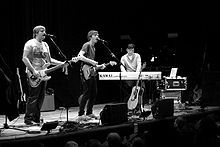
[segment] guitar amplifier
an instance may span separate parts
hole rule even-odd
[[[183,91],[179,90],[173,90],[175,91],[169,90],[161,90],[160,95],[162,99],[181,99],[181,97],[182,93],[181,92]]]
[[[44,99],[43,104],[41,108],[41,112],[50,111],[54,111],[55,110],[54,95],[52,94],[53,95],[48,95],[46,94]]]
[[[165,77],[165,90],[173,90],[171,91],[176,90],[186,90],[187,88],[187,78],[185,77],[181,77],[175,78]]]

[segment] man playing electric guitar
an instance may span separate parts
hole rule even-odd
[[[87,120],[93,118],[97,119],[97,115],[96,117],[93,113],[93,105],[94,105],[97,94],[97,88],[96,73],[96,69],[104,69],[106,66],[106,64],[104,64],[98,65],[98,62],[94,60],[95,58],[95,51],[96,53],[95,45],[98,41],[99,37],[98,31],[94,30],[92,30],[88,32],[87,36],[88,42],[84,43],[82,47],[82,48],[78,54],[77,58],[81,61],[80,73],[82,89],[82,93],[79,98],[79,102],[78,121],[85,120]],[[86,105],[87,103],[87,109],[85,113],[85,109],[84,111]]]
[[[24,119],[24,123],[28,125],[32,125],[34,123],[40,123],[40,113],[41,107],[43,103],[44,98],[46,89],[46,85],[47,81],[46,80],[42,81],[39,82],[39,80],[34,82],[38,83],[35,86],[31,85],[31,80],[38,79],[38,77],[42,76],[40,72],[44,68],[46,64],[58,65],[62,65],[66,62],[62,62],[52,58],[50,54],[50,52],[49,47],[47,43],[43,41],[45,38],[46,30],[44,26],[35,26],[33,30],[33,38],[27,41],[24,46],[23,52],[23,56],[22,60],[24,63],[26,67],[26,71],[28,75],[28,85],[27,83],[28,88],[26,103],[26,110]],[[32,76],[29,76],[30,72]],[[68,65],[64,66],[62,67],[68,67],[66,66]],[[68,68],[64,68],[62,69],[66,69]]]

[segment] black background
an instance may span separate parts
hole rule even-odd
[[[189,90],[194,86],[196,80],[203,70],[219,71],[219,60],[217,52],[219,39],[218,9],[216,4],[204,2],[172,1],[92,1],[56,0],[39,0],[35,1],[31,0],[9,0],[1,5],[1,31],[3,39],[1,43],[1,54],[12,72],[16,76],[16,68],[20,69],[24,90],[25,88],[24,71],[25,67],[22,61],[23,46],[26,41],[32,38],[32,29],[37,25],[45,25],[47,33],[57,36],[53,39],[66,56],[68,60],[77,55],[83,43],[87,41],[86,35],[89,30],[94,29],[99,31],[100,37],[108,42],[107,46],[115,55],[119,59],[125,52],[127,43],[131,41],[136,44],[136,52],[140,53],[143,61],[147,62],[147,71],[153,70],[158,67],[162,66],[170,70],[170,66],[177,66],[179,69],[177,74],[188,78]],[[59,70],[50,74],[54,77],[48,83],[48,87],[55,89],[55,95],[56,105],[61,106],[73,106],[77,105],[77,99],[79,95],[80,84],[79,75],[79,63],[74,63],[69,69],[69,75],[66,76]],[[120,101],[120,85],[119,81],[98,81],[99,91],[97,103]],[[107,62],[112,59],[107,48],[101,42],[95,45],[97,50],[96,60],[100,63]],[[49,38],[46,39],[50,47],[52,57],[56,59],[64,61],[64,59]],[[104,71],[119,71],[119,67],[115,66],[107,69]],[[153,64],[149,61],[153,55],[158,57]],[[178,35],[172,38],[173,33]],[[130,39],[122,38],[130,36]],[[163,74],[166,74],[164,69]]]

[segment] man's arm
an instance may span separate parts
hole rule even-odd
[[[80,51],[77,57],[78,59],[82,61],[93,65],[94,66],[95,66],[99,63],[98,62],[88,58],[84,56],[85,52],[84,51]]]
[[[66,62],[62,62],[57,60],[53,58],[51,58],[51,64],[55,65],[64,64]]]
[[[28,57],[27,57],[29,53],[29,50],[24,49],[22,60],[27,68],[32,72],[34,76],[38,76],[39,74],[37,70],[35,70],[35,69],[32,65]]]
[[[141,58],[139,54],[138,53],[137,62],[137,67],[136,72],[140,72],[141,70],[141,65],[142,67],[141,62]]]

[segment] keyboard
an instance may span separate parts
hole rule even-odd
[[[99,80],[138,80],[138,79],[140,72],[98,72],[99,78]],[[160,80],[161,78],[162,72],[158,71],[148,71],[150,72],[145,71],[143,72],[141,72],[140,79],[141,80]]]

